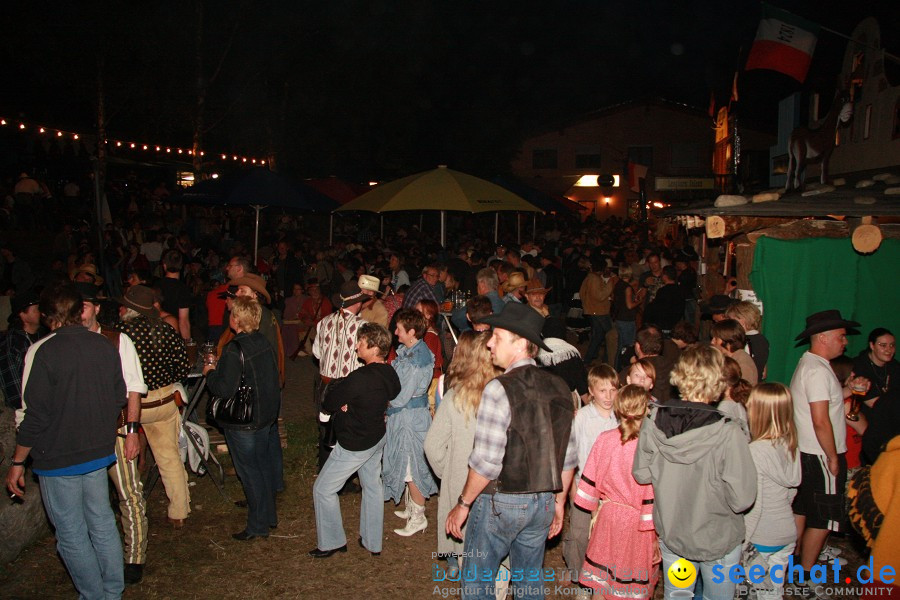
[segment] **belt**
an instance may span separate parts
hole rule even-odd
[[[320,375],[321,381],[326,384],[331,382],[333,379],[329,377],[322,375]]]
[[[175,400],[176,392],[174,392],[164,397],[154,401],[142,403],[142,408],[153,408],[165,405]]]
[[[411,399],[404,405],[400,407],[388,407],[386,414],[389,416],[410,408],[423,408],[428,407],[428,398],[426,394],[421,396],[418,396]]]

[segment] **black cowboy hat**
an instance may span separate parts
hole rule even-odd
[[[341,306],[345,308],[361,302],[366,301],[370,298],[368,295],[362,293],[361,289],[356,281],[351,280],[343,283],[340,288],[339,294],[341,302]]]
[[[534,343],[541,348],[549,352],[550,348],[543,341],[541,334],[546,319],[528,305],[515,302],[509,302],[503,308],[499,314],[488,315],[480,320],[481,323],[489,324],[493,327],[508,330]]]
[[[700,307],[703,315],[720,314],[724,313],[732,304],[738,302],[727,295],[717,294],[711,297],[708,302],[702,303]]]
[[[859,330],[854,329],[860,325],[858,322],[843,319],[839,310],[832,309],[814,313],[806,318],[806,329],[796,336],[795,340],[805,340],[815,334],[838,329],[846,329],[848,334],[858,334]]]
[[[104,299],[99,286],[88,282],[75,282],[74,286],[81,296],[83,301],[90,302],[94,304],[99,304],[101,299]]]

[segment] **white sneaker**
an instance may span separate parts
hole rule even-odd
[[[845,566],[848,564],[847,560],[841,557],[842,549],[830,545],[826,545],[818,556],[818,561],[830,564],[836,561],[841,567]]]
[[[832,559],[841,555],[842,553],[842,549],[829,545],[825,545],[819,555],[818,560],[822,562],[830,561]]]

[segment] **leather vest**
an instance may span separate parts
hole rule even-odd
[[[562,379],[533,365],[525,365],[500,376],[496,379],[502,384],[509,400],[511,419],[507,434],[507,441],[501,472],[496,482],[496,491],[507,493],[561,492],[563,486],[561,476],[574,415],[570,390]]]

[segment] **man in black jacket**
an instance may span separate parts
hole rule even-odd
[[[25,460],[31,454],[34,473],[38,475],[44,507],[56,530],[57,548],[82,598],[120,597],[124,590],[122,545],[110,504],[106,469],[115,461],[116,418],[127,399],[118,352],[110,343],[81,325],[82,301],[80,294],[69,285],[45,290],[39,306],[54,333],[32,346],[26,355],[23,383],[23,408],[16,412],[19,425],[16,448],[6,479],[7,488],[15,497],[25,495]]]

